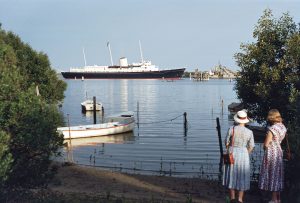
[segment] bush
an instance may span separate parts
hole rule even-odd
[[[58,154],[58,149],[62,146],[63,138],[56,132],[57,126],[62,124],[63,119],[56,106],[57,102],[63,98],[63,93],[66,87],[65,83],[57,78],[56,72],[51,69],[48,58],[45,54],[36,52],[28,45],[23,43],[17,36],[12,33],[7,33],[0,28],[0,184],[7,189],[21,186],[29,188],[44,184],[52,173],[49,171],[50,157]],[[40,96],[37,95],[36,88],[39,88]]]

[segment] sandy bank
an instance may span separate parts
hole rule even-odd
[[[97,168],[79,166],[75,165],[69,166],[59,166],[58,172],[53,180],[49,185],[49,189],[54,192],[57,192],[69,195],[73,194],[90,197],[98,197],[112,199],[116,199],[120,202],[202,202],[225,202],[226,190],[216,181],[203,180],[196,178],[181,178],[157,176],[122,174],[124,173],[113,172]],[[259,202],[259,196],[253,191],[246,192],[246,198],[245,202]]]

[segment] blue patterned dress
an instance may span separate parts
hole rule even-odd
[[[285,136],[287,130],[285,126],[281,123],[277,123],[269,127],[269,131],[271,131],[273,135],[272,140],[268,148],[265,150],[260,173],[259,184],[259,188],[263,190],[271,191],[276,192],[283,190],[284,182],[283,159],[283,155],[281,147],[281,143]]]
[[[225,139],[225,143],[229,143],[230,147],[229,150],[233,152],[234,161],[235,161],[233,165],[224,165],[223,172],[223,185],[230,189],[233,189],[241,191],[245,191],[250,189],[250,161],[249,154],[247,148],[254,148],[255,145],[254,142],[253,132],[247,128],[243,126],[234,126],[234,144],[231,148],[231,139],[233,131],[233,127],[229,128],[227,135]]]

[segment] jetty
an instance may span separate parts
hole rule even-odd
[[[184,77],[188,77],[191,79],[189,80],[198,81],[206,81],[210,79],[227,79],[231,81],[237,77],[238,77],[238,75],[237,71],[234,71],[225,66],[224,66],[219,63],[219,64],[214,67],[208,71],[201,71],[197,68],[193,71],[195,72],[186,72],[184,73]]]
[[[190,78],[194,80],[195,81],[205,81],[209,80],[210,76],[209,77],[209,72],[207,71],[200,71],[197,69],[195,69],[194,73],[190,75]]]
[[[225,66],[223,66],[219,63],[218,65],[214,67],[211,71],[212,74],[210,76],[211,78],[218,79],[224,79],[222,78],[229,79],[233,79],[237,77],[237,72],[232,70],[231,70]]]

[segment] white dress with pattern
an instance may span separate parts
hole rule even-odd
[[[254,142],[253,132],[247,128],[243,126],[234,126],[234,142],[233,147],[231,147],[232,143],[231,144],[231,139],[233,131],[233,127],[229,128],[227,135],[225,139],[225,143],[229,143],[230,147],[229,150],[233,152],[234,161],[235,161],[233,165],[224,165],[223,170],[223,185],[230,189],[233,189],[241,191],[245,191],[250,189],[250,161],[249,154],[247,148],[254,148],[255,145]]]
[[[269,127],[269,131],[271,131],[273,136],[272,135],[272,140],[268,148],[265,150],[261,168],[259,182],[259,188],[263,190],[272,191],[276,192],[279,191],[283,190],[284,184],[283,157],[283,153],[281,147],[281,143],[284,138],[287,131],[286,127],[281,123],[277,123]]]

